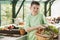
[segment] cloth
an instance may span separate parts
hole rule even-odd
[[[38,14],[34,16],[30,14],[30,15],[27,16],[25,20],[26,24],[25,27],[24,25],[25,30],[30,27],[34,27],[38,25],[45,24],[47,24],[47,20],[46,20],[44,15],[40,13],[38,13]],[[27,37],[28,35],[27,40],[37,40],[36,37],[35,32],[36,34],[36,30],[34,30],[29,32],[28,31]]]

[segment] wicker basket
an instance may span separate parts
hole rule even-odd
[[[50,39],[46,38],[40,36],[36,36],[37,38],[37,40],[48,40]]]
[[[37,30],[36,35],[37,40],[53,40],[53,35],[50,35],[44,34],[45,30],[43,29],[39,29],[41,30]]]
[[[42,29],[41,28],[37,30],[36,35],[37,40],[54,40],[52,39],[57,37],[57,34],[52,31],[48,28]],[[46,31],[46,29],[47,29],[47,30]]]
[[[48,36],[42,35],[37,33],[36,36],[37,40],[53,40],[51,35],[50,37]]]

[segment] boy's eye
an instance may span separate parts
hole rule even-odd
[[[35,10],[35,7],[34,8]]]
[[[35,7],[34,7],[34,9],[40,9]]]
[[[38,9],[40,8],[35,8],[34,6],[34,9]]]
[[[38,7],[37,9],[39,9]]]

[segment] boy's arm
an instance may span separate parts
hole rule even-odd
[[[25,24],[24,28],[26,31],[27,32],[31,32],[29,31],[35,30],[40,28],[44,28],[43,27],[42,25],[38,25],[34,27],[30,27],[29,24],[29,18],[28,16],[25,20],[26,24],[25,22],[26,26]]]
[[[34,27],[29,27],[25,29],[27,33],[28,32],[29,32],[33,30],[37,30],[45,27],[42,27],[44,26],[39,25]]]
[[[31,27],[30,24],[29,19],[30,21],[29,16],[27,16],[25,20],[25,24],[24,28],[26,32],[30,32],[30,31],[38,29],[40,26]]]
[[[35,26],[33,27],[29,26],[29,20],[28,16],[25,20],[25,24],[24,28],[26,32],[29,32],[33,30],[37,30],[38,28],[42,28],[42,26],[41,25]]]

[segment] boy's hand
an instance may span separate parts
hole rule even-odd
[[[44,29],[48,27],[48,25],[38,25],[37,30],[39,30]]]
[[[46,28],[44,26],[40,25],[38,25],[38,29]]]

